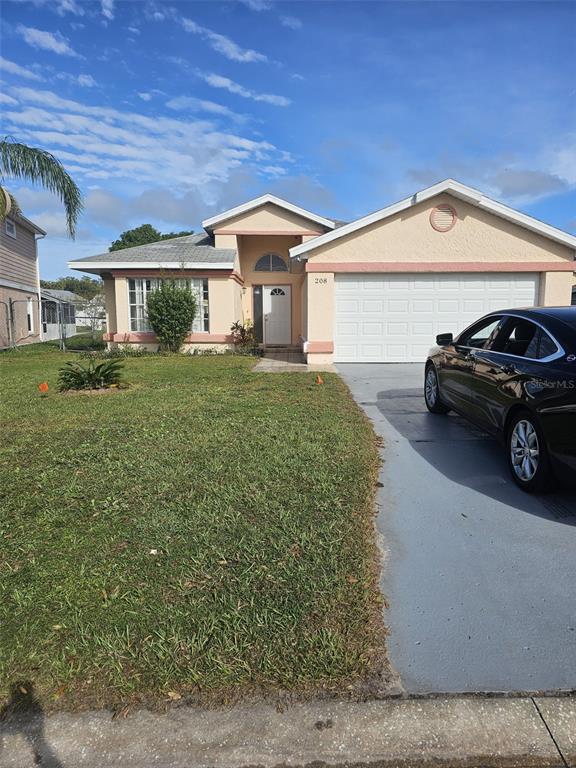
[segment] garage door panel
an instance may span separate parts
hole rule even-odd
[[[424,360],[438,333],[451,332],[456,334],[487,312],[509,307],[532,306],[538,301],[538,276],[533,274],[456,274],[404,275],[335,275],[336,302],[335,359],[339,362],[404,362]]]

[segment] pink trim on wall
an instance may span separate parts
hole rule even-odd
[[[156,335],[152,332],[129,332],[125,333],[104,334],[103,341],[110,341],[118,343],[158,343]],[[227,334],[194,333],[185,338],[185,343],[232,343],[232,336]]]
[[[275,230],[271,231],[255,230],[214,230],[215,235],[252,235],[265,236],[292,236],[296,237],[305,236],[318,236],[325,233],[322,231],[292,230]]]
[[[236,271],[234,271],[230,274],[230,278],[239,284],[239,285],[244,286],[245,281],[241,274]]]
[[[306,349],[307,353],[332,353],[334,350],[334,345],[332,341],[309,341]]]
[[[323,273],[363,273],[371,272],[408,273],[461,272],[572,272],[576,270],[576,262],[441,262],[330,262],[320,263],[307,261],[306,266],[306,272]]]

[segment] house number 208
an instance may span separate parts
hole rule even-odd
[[[315,281],[314,279],[315,284],[327,284],[328,280],[327,278],[315,278]]]

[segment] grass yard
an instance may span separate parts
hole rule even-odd
[[[57,368],[72,356],[37,347],[0,354],[0,697],[6,697],[14,681],[31,680],[44,706],[72,708],[176,699],[227,700],[255,691],[288,690],[300,693],[361,687],[378,675],[387,675],[373,527],[373,495],[378,463],[376,437],[337,375],[324,374],[325,385],[316,386],[314,374],[252,374],[253,360],[240,357],[149,357],[126,359],[126,376],[132,388],[102,396],[57,394]],[[51,393],[42,399],[36,386],[47,379]]]

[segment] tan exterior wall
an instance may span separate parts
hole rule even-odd
[[[570,305],[571,301],[573,280],[573,273],[567,272],[549,272],[540,274],[540,292],[539,303],[543,306],[559,306]]]
[[[291,307],[292,335],[291,343],[295,345],[299,344],[303,335],[302,314],[302,285],[305,276],[303,263],[294,261],[290,264],[289,249],[302,242],[300,236],[255,235],[251,236],[244,235],[239,237],[240,269],[244,282],[244,287],[242,305],[242,314],[243,320],[254,318],[253,307],[253,285],[291,285]],[[253,270],[259,258],[268,253],[275,253],[283,258],[291,272],[257,272]]]
[[[16,238],[7,235],[5,229],[5,222],[0,222],[0,279],[19,283],[23,286],[37,288],[38,284],[37,263],[37,247],[35,234],[15,221]]]
[[[277,232],[286,233],[323,233],[328,230],[317,223],[269,203],[258,208],[229,220],[215,227],[215,236],[227,233],[259,233],[263,234]]]
[[[543,262],[573,260],[574,250],[446,194],[442,194],[432,199],[364,229],[327,244],[310,253],[310,262],[437,262]],[[447,203],[455,209],[458,218],[454,227],[449,232],[437,232],[430,224],[430,214],[433,208],[440,203]]]
[[[40,310],[38,294],[31,291],[22,291],[0,285],[0,307],[0,348],[8,347],[12,342],[18,345],[41,342]],[[27,312],[28,308],[28,299],[32,299],[33,330],[30,334],[28,330]],[[13,338],[11,341],[8,322],[7,307],[10,303],[12,299],[13,333]]]
[[[114,278],[110,277],[103,277],[103,290],[105,302],[106,318],[106,329],[108,333],[115,333],[118,331],[117,320],[115,286]]]
[[[129,306],[128,285],[127,278],[123,277],[114,277],[115,302],[116,318],[116,333],[130,333],[129,310]]]
[[[233,323],[238,317],[236,313],[239,302],[237,297],[241,287],[233,280],[228,277],[221,278],[209,278],[208,286],[209,294],[209,330],[210,334],[229,334]]]
[[[0,307],[0,348],[8,346],[11,342],[8,321],[7,306],[12,300],[13,334],[12,343],[21,344],[33,343],[41,341],[41,336],[38,263],[37,254],[37,244],[35,234],[15,221],[16,239],[6,234],[5,222],[0,223],[0,302],[4,302]],[[32,301],[33,332],[28,332],[28,301],[29,297]]]

